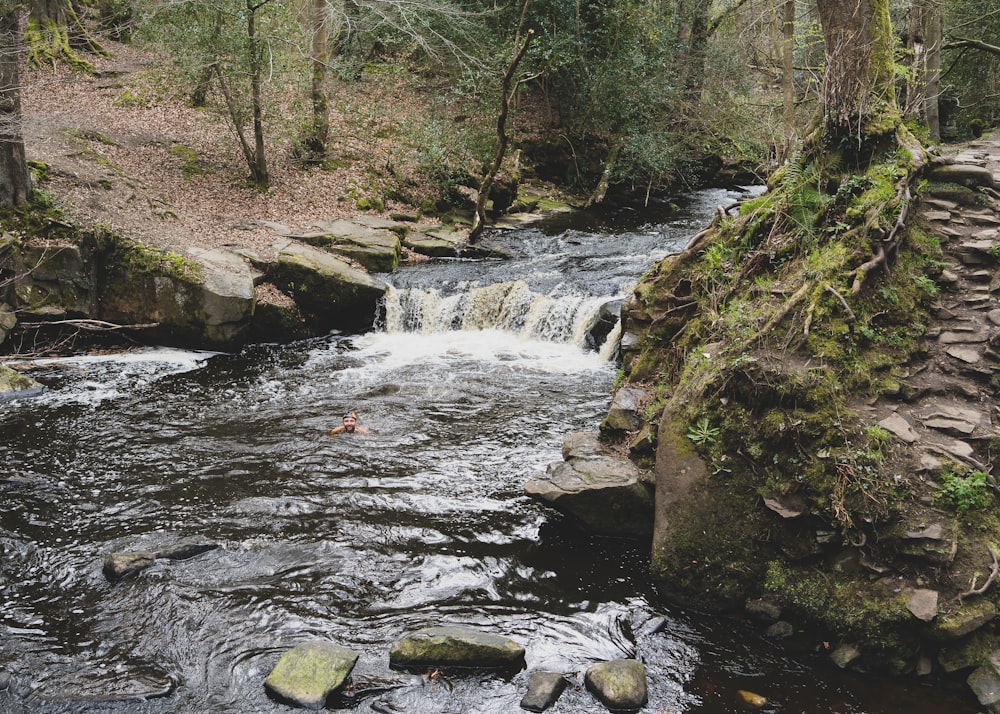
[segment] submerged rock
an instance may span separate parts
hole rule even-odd
[[[586,686],[605,706],[612,710],[634,710],[646,705],[648,698],[648,692],[645,666],[636,659],[621,659],[595,664],[588,669],[585,675]]]
[[[314,640],[298,644],[282,656],[264,682],[266,690],[278,699],[304,708],[316,710],[324,708],[330,695],[340,688],[350,675],[359,657],[358,653],[324,640]]]
[[[428,666],[495,669],[520,669],[524,667],[525,648],[509,638],[462,627],[452,626],[440,626],[421,629],[393,643],[389,655],[391,666],[403,668]]]
[[[537,671],[532,674],[528,685],[528,689],[520,703],[520,708],[534,712],[542,712],[554,704],[565,689],[568,683],[566,679],[560,674],[551,672]]]
[[[109,581],[116,582],[134,575],[151,566],[159,559],[182,560],[191,558],[219,547],[216,542],[195,538],[186,538],[173,543],[167,544],[155,549],[116,552],[108,554],[105,558],[103,566],[103,573]]]
[[[143,551],[123,552],[108,554],[105,558],[103,566],[103,573],[108,580],[114,582],[133,576],[154,564],[156,560],[155,554]]]

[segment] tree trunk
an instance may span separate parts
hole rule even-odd
[[[252,114],[254,141],[253,159],[250,164],[251,178],[259,189],[266,190],[269,186],[269,176],[265,154],[262,111],[261,79],[263,59],[263,47],[256,33],[256,13],[264,3],[253,4],[252,0],[247,0],[247,29],[248,47],[250,58],[250,71]]]
[[[506,151],[508,140],[506,129],[506,123],[512,98],[512,92],[517,86],[514,82],[514,75],[519,64],[525,55],[534,36],[534,30],[529,30],[520,49],[515,55],[507,69],[504,76],[501,89],[501,104],[497,120],[498,147],[492,164],[481,183],[476,205],[476,210],[468,238],[469,242],[473,243],[481,234],[485,226],[485,206],[488,200],[493,184],[502,164]]]
[[[789,155],[796,138],[794,70],[794,39],[796,0],[784,0],[782,11],[782,77],[781,81],[783,98],[783,116],[785,139],[785,144],[782,148],[778,157],[779,162]]]
[[[28,47],[28,63],[35,66],[65,62],[76,69],[84,71],[94,71],[90,62],[77,55],[77,49],[93,54],[108,56],[108,51],[85,29],[70,0],[30,0],[28,25],[25,34],[25,40]]]
[[[314,24],[311,51],[311,61],[312,65],[311,84],[312,120],[309,134],[304,142],[313,160],[321,159],[326,153],[329,134],[329,102],[325,86],[327,73],[328,45],[327,0],[314,0],[313,10],[314,14],[313,20]]]
[[[925,105],[924,111],[929,133],[932,141],[938,142],[941,138],[941,133],[939,107],[941,66],[941,59],[943,40],[943,18],[939,8],[935,6],[925,20],[925,44],[926,48],[925,79],[924,87],[925,95],[924,99]]]
[[[895,107],[892,78],[893,62],[893,38],[887,0],[817,0],[824,38],[826,65],[822,101],[825,137],[829,140],[838,141],[854,136],[859,140],[876,128],[886,111]]]
[[[22,43],[21,10],[19,5],[5,1],[0,3],[0,206],[5,207],[17,206],[26,202],[30,194],[29,180],[21,129],[22,116],[19,89],[19,64],[23,47]]]

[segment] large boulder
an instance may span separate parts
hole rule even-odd
[[[512,670],[516,671],[524,667],[525,648],[509,638],[462,627],[452,626],[440,626],[421,629],[393,643],[390,649],[390,665],[405,669],[430,666],[437,667]]]
[[[324,640],[314,640],[301,643],[283,655],[265,680],[265,687],[270,694],[280,700],[306,709],[319,710],[324,708],[329,697],[341,687],[350,675],[359,657],[358,653]]]
[[[636,659],[619,659],[592,665],[585,674],[585,685],[606,706],[612,710],[638,710],[648,702],[648,690],[645,666]]]
[[[401,243],[398,233],[406,231],[406,226],[391,221],[363,216],[351,219],[320,220],[311,225],[315,230],[300,235],[288,236],[328,250],[356,261],[366,269],[375,272],[391,272],[399,265],[401,254]]]
[[[268,268],[268,277],[271,282],[291,295],[307,320],[315,329],[327,331],[337,329],[352,331],[371,327],[377,314],[379,302],[387,289],[384,283],[342,259],[318,248],[286,239],[282,239],[275,243],[277,258]]]
[[[118,238],[104,251],[98,286],[97,318],[121,324],[157,324],[151,335],[159,341],[208,348],[230,348],[241,345],[249,328],[254,308],[254,283],[250,267],[243,258],[225,251],[192,249],[185,255],[154,249]]]
[[[571,435],[566,439],[570,446],[564,449],[564,460],[550,464],[545,475],[527,482],[524,488],[527,494],[572,517],[586,530],[598,534],[631,537],[647,537],[652,533],[653,517],[653,502],[652,487],[638,467],[630,461],[611,456],[601,446],[595,434],[585,439],[579,435]]]

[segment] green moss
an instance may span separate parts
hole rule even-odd
[[[98,229],[89,238],[104,255],[105,262],[113,272],[117,270],[124,270],[129,272],[167,275],[188,283],[201,283],[203,279],[201,266],[195,262],[171,251],[150,247],[130,240],[112,231]]]
[[[212,173],[212,168],[203,161],[201,154],[197,151],[182,144],[175,144],[169,148],[168,153],[181,161],[181,167],[182,175],[186,178]]]

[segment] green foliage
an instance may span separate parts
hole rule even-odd
[[[715,443],[719,437],[720,431],[718,428],[712,426],[708,417],[703,417],[689,427],[686,437],[699,446],[707,446]]]
[[[990,489],[987,474],[982,471],[975,470],[960,474],[953,472],[946,472],[941,478],[942,486],[936,498],[939,502],[952,508],[959,514],[965,515],[969,510],[985,508],[990,502]]]

